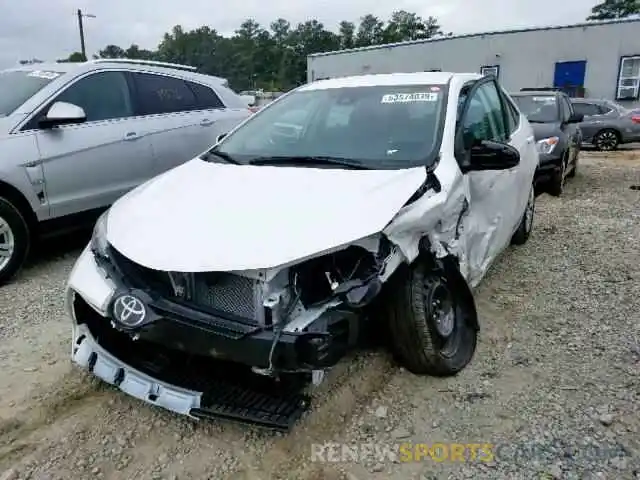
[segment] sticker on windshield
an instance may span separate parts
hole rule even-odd
[[[60,76],[61,74],[57,72],[47,71],[41,71],[37,70],[29,73],[28,76],[33,77],[44,78],[42,79],[52,80]]]
[[[427,102],[433,102],[437,101],[438,97],[438,93],[430,92],[422,92],[418,93],[414,93],[408,94],[403,93],[389,94],[383,96],[380,102],[384,104],[397,103]]]
[[[533,101],[535,102],[548,103],[555,103],[555,97],[551,96],[547,96],[543,97],[537,96],[538,97],[533,97]]]

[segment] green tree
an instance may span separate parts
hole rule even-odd
[[[311,54],[336,50],[340,49],[340,39],[338,35],[325,29],[324,25],[320,22],[316,20],[311,20],[298,24],[291,36],[292,40],[291,45],[293,57],[292,74],[291,80],[293,85],[299,85],[306,82],[306,76],[307,56]]]
[[[224,37],[208,26],[204,26],[188,31],[178,24],[164,35],[155,50],[145,50],[134,44],[126,49],[117,45],[108,45],[98,52],[93,58],[125,58],[150,59],[196,66],[201,72],[226,78],[234,89],[241,90],[258,88],[284,90],[306,82],[307,55],[315,53],[383,43],[426,38],[442,34],[436,18],[423,19],[414,13],[400,10],[394,13],[386,24],[376,16],[369,14],[363,16],[358,24],[342,20],[335,31],[330,31],[318,20],[310,20],[293,27],[285,18],[278,18],[270,24],[268,30],[252,19],[245,20],[231,37]],[[82,55],[76,52],[63,61],[82,61]]]
[[[627,18],[631,16],[640,14],[640,0],[604,0],[602,3],[598,4],[592,8],[591,13],[587,18],[587,20],[601,20]]]
[[[125,50],[120,47],[116,45],[107,45],[104,49],[100,50],[96,56],[99,58],[124,58],[126,55]]]
[[[378,44],[382,42],[384,30],[384,23],[377,17],[371,14],[368,14],[360,18],[360,23],[356,34],[355,43],[356,47],[368,46]]]
[[[57,60],[57,63],[72,63],[83,62],[87,60],[85,58],[81,52],[74,52],[68,56],[66,59],[61,59]]]
[[[339,27],[340,49],[349,49],[355,46],[356,37],[355,39],[356,28],[355,23],[347,21],[341,21]]]
[[[429,17],[425,20],[416,14],[402,10],[394,11],[382,34],[382,42],[389,43],[425,39],[430,38],[441,33],[437,20],[433,17]]]
[[[270,28],[272,33],[271,37],[273,41],[274,53],[274,60],[276,61],[277,71],[275,81],[273,86],[275,90],[285,90],[291,87],[291,83],[290,79],[292,76],[293,66],[295,62],[293,51],[293,47],[291,43],[291,23],[282,18],[280,18],[270,24]]]

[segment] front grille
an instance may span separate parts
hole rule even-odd
[[[254,280],[227,272],[194,273],[194,284],[190,299],[186,301],[193,307],[214,313],[226,313],[251,321],[261,323],[263,309],[260,294],[259,283]],[[168,272],[151,269],[138,264],[127,258],[114,248],[110,246],[110,255],[112,260],[118,267],[132,286],[142,289],[149,289],[165,298],[185,302],[185,299],[177,296]]]
[[[257,312],[259,301],[257,286],[254,280],[241,276],[228,273],[208,273],[196,275],[194,303],[213,309],[232,314],[248,319],[258,320]]]

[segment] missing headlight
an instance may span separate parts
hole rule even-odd
[[[307,308],[325,302],[336,294],[345,293],[344,286],[352,281],[356,281],[355,287],[373,279],[378,273],[379,267],[375,256],[367,250],[358,246],[351,246],[343,250],[307,261],[291,269],[292,278],[301,302]]]

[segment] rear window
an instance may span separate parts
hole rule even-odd
[[[62,74],[61,72],[43,71],[21,70],[6,70],[0,72],[0,116],[8,116],[19,107],[40,90]]]
[[[560,116],[560,112],[558,102],[558,97],[554,95],[513,95],[512,98],[522,113],[527,117],[530,122],[539,123],[555,122],[559,120]]]

